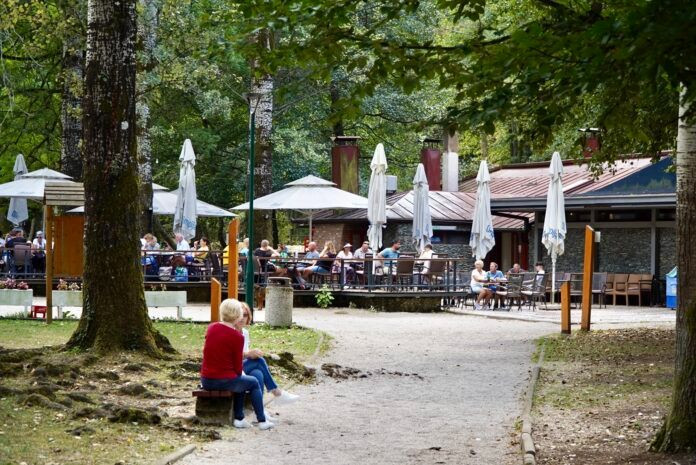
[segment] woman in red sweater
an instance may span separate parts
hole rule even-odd
[[[263,392],[256,378],[244,374],[242,370],[242,362],[244,342],[244,337],[234,326],[242,317],[243,313],[241,303],[235,299],[227,299],[221,303],[220,309],[222,321],[211,324],[207,329],[203,351],[203,359],[201,367],[201,384],[204,390],[228,390],[234,392],[234,426],[238,428],[248,428],[252,425],[244,419],[243,405],[245,392],[249,392],[254,410],[261,430],[266,430],[275,426],[265,418],[263,403]]]

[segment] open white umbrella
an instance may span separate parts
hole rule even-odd
[[[564,254],[564,243],[567,232],[565,217],[565,212],[563,188],[562,184],[563,166],[559,152],[554,152],[549,168],[550,179],[547,197],[547,203],[542,237],[542,241],[552,259],[552,286],[551,301],[554,302],[555,286],[556,264],[557,256]]]
[[[302,178],[287,184],[285,188],[254,200],[254,210],[293,210],[301,212],[309,217],[309,239],[312,240],[312,219],[314,211],[329,209],[357,209],[367,208],[367,199],[357,195],[337,188],[335,183],[311,175]],[[249,210],[249,202],[233,207],[232,210]]]
[[[58,182],[63,182],[71,184],[75,184],[69,176],[47,168],[43,168],[20,176],[16,180],[6,183],[0,185],[0,197],[6,197],[13,198],[17,197],[35,200],[43,200],[44,196],[44,189],[47,182],[55,183]]]
[[[195,176],[195,154],[190,139],[185,139],[179,159],[181,163],[179,181],[179,187],[177,193],[177,200],[173,226],[174,232],[180,232],[187,240],[193,238],[196,232],[197,217],[196,202],[197,198]]]
[[[367,232],[368,240],[376,254],[382,245],[382,230],[386,225],[387,220],[386,209],[386,171],[388,166],[384,149],[383,144],[379,143],[376,147],[371,164],[371,173],[368,194],[367,217],[370,225]]]
[[[10,200],[7,216],[8,220],[17,226],[28,218],[27,198],[13,197]],[[24,158],[22,154],[18,154],[16,158],[13,170],[15,180],[21,179],[21,176],[28,173],[27,167]]]
[[[488,252],[494,247],[495,243],[494,233],[490,208],[490,176],[487,164],[484,159],[480,164],[479,170],[476,178],[477,182],[477,194],[469,245],[472,250],[472,255],[478,260],[484,259]]]
[[[419,163],[413,181],[413,211],[412,234],[415,246],[419,253],[423,252],[425,245],[430,243],[430,239],[433,235],[432,223],[429,202],[429,186],[425,172],[424,165]]]

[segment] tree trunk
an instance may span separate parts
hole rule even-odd
[[[652,445],[653,450],[663,452],[696,451],[696,282],[693,278],[696,268],[696,123],[692,117],[688,122],[684,116],[688,108],[683,103],[680,107],[680,115],[677,140],[677,255],[678,273],[676,337],[676,349],[672,404],[670,413]]]
[[[159,9],[157,0],[139,0],[141,7],[142,15],[139,19],[138,35],[141,52],[141,60],[138,67],[138,79],[136,84],[138,99],[136,106],[138,159],[140,179],[140,201],[141,215],[140,234],[153,231],[153,216],[152,161],[149,129],[150,109],[149,95],[146,83],[146,77],[154,67],[156,63],[154,54],[157,40],[156,34],[159,16]]]
[[[272,152],[271,141],[273,114],[273,97],[274,81],[272,75],[264,75],[258,78],[252,75],[251,94],[258,99],[255,109],[255,162],[254,171],[255,175],[254,194],[256,198],[272,193]],[[272,221],[269,212],[258,211],[254,216],[254,241],[257,245],[263,239],[270,239],[272,235]],[[271,32],[264,30],[257,34],[256,39],[267,50],[271,50]],[[257,66],[252,63],[252,70]]]
[[[154,329],[145,304],[138,236],[139,205],[138,200],[138,169],[135,130],[135,89],[136,73],[135,54],[136,20],[135,0],[88,0],[88,27],[84,111],[84,127],[85,155],[84,176],[86,229],[85,234],[85,264],[83,278],[83,311],[78,327],[67,344],[70,348],[93,349],[100,353],[128,350],[138,350],[153,356],[162,356],[162,350],[173,351],[168,340]]]
[[[84,62],[82,38],[78,36],[74,36],[64,43],[62,62],[62,73],[63,77],[61,109],[61,171],[78,181],[82,179],[82,168],[83,164],[82,155],[82,107]]]

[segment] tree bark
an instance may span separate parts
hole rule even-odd
[[[677,171],[677,254],[678,274],[675,371],[674,375],[672,404],[670,412],[652,445],[652,450],[664,452],[696,451],[696,281],[693,277],[696,270],[696,121],[684,118],[688,108],[682,101],[678,128],[676,165]]]
[[[82,179],[82,168],[83,164],[82,155],[82,107],[84,62],[82,38],[78,36],[73,36],[63,45],[62,72],[63,77],[61,111],[61,171],[78,181]]]
[[[255,175],[254,194],[256,198],[272,193],[272,151],[271,140],[273,116],[273,98],[274,80],[272,75],[265,75],[258,77],[252,73],[257,64],[252,62],[252,70],[251,93],[257,99],[255,119],[255,162],[254,171]],[[270,239],[272,235],[272,223],[271,216],[268,212],[258,211],[254,216],[254,240],[257,245],[263,239]],[[272,40],[270,31],[264,29],[256,35],[255,40],[259,42],[266,51],[271,49]]]
[[[135,55],[136,19],[135,0],[88,0],[88,27],[84,111],[85,164],[84,169],[85,211],[85,263],[83,279],[83,312],[78,326],[68,343],[70,348],[89,349],[104,353],[126,350],[138,350],[153,356],[162,356],[162,350],[172,351],[169,341],[154,329],[145,304],[138,236],[139,205],[138,200],[139,185],[135,130],[135,98],[136,70]]]
[[[153,231],[153,222],[152,155],[149,130],[150,108],[149,95],[146,83],[146,78],[149,72],[153,69],[156,62],[154,53],[157,41],[157,31],[159,16],[159,6],[157,0],[139,0],[142,14],[139,20],[138,34],[141,53],[141,60],[138,67],[138,77],[136,84],[138,99],[136,106],[138,159],[140,179],[140,201],[141,215],[140,234]]]

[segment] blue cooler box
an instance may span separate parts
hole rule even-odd
[[[666,305],[668,308],[675,309],[677,306],[677,266],[666,275]]]

